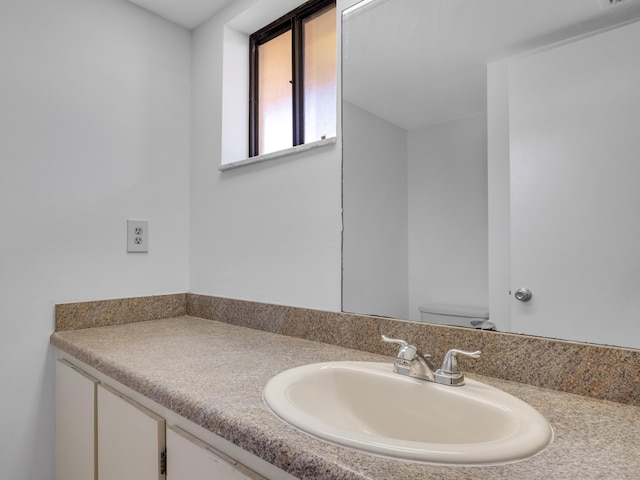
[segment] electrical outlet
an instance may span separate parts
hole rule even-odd
[[[127,252],[132,253],[148,253],[149,226],[149,222],[145,220],[129,220],[127,222]]]

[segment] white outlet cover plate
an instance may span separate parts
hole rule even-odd
[[[147,220],[137,220],[127,219],[127,252],[132,253],[148,253],[149,223]]]

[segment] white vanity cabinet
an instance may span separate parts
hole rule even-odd
[[[292,476],[260,459],[107,377],[78,361],[79,367],[64,359],[57,361],[56,374],[56,480],[265,480],[269,479],[292,480]],[[69,357],[70,362],[76,363],[76,359]]]
[[[56,365],[56,407],[55,411],[56,429],[55,433],[56,449],[56,479],[61,480],[93,480],[97,479],[95,448],[96,424],[95,412],[97,380],[64,360],[59,360]]]
[[[167,450],[170,454],[167,464],[167,480],[265,480],[262,476],[248,469],[233,459],[193,436],[178,427],[173,426],[167,428],[166,436]]]
[[[165,420],[149,410],[134,402],[110,387],[100,383],[98,387],[97,418],[98,431],[97,440],[98,480],[161,480],[165,478],[164,456],[165,444]]]

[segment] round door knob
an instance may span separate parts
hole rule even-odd
[[[527,288],[519,288],[515,293],[515,298],[520,301],[525,302],[529,301],[532,297],[532,292]]]

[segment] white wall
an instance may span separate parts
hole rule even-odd
[[[348,312],[366,313],[401,318],[408,318],[409,275],[408,270],[408,202],[407,131],[378,117],[348,102],[343,102],[344,133],[343,196],[344,218],[343,247],[343,309]]]
[[[178,292],[188,289],[190,39],[189,32],[120,0],[3,0],[0,6],[0,229],[0,381],[0,453],[1,477],[13,480],[54,479],[54,352],[47,340],[54,327],[54,304],[73,301]],[[126,218],[141,218],[150,220],[150,253],[126,254]]]
[[[233,3],[193,31],[193,59],[192,80],[193,107],[192,126],[190,288],[191,292],[338,311],[341,305],[340,279],[341,273],[341,142],[302,154],[222,172],[218,170],[221,160],[223,120],[223,85],[222,68],[233,68],[233,62],[243,69],[247,59],[243,56],[223,58],[224,26],[233,21],[256,5],[266,6],[269,2],[240,0]],[[276,18],[264,17],[265,24]]]
[[[416,320],[420,317],[419,306],[428,303],[442,303],[488,307],[487,135],[486,114],[484,112],[408,131],[409,217],[409,317]]]

